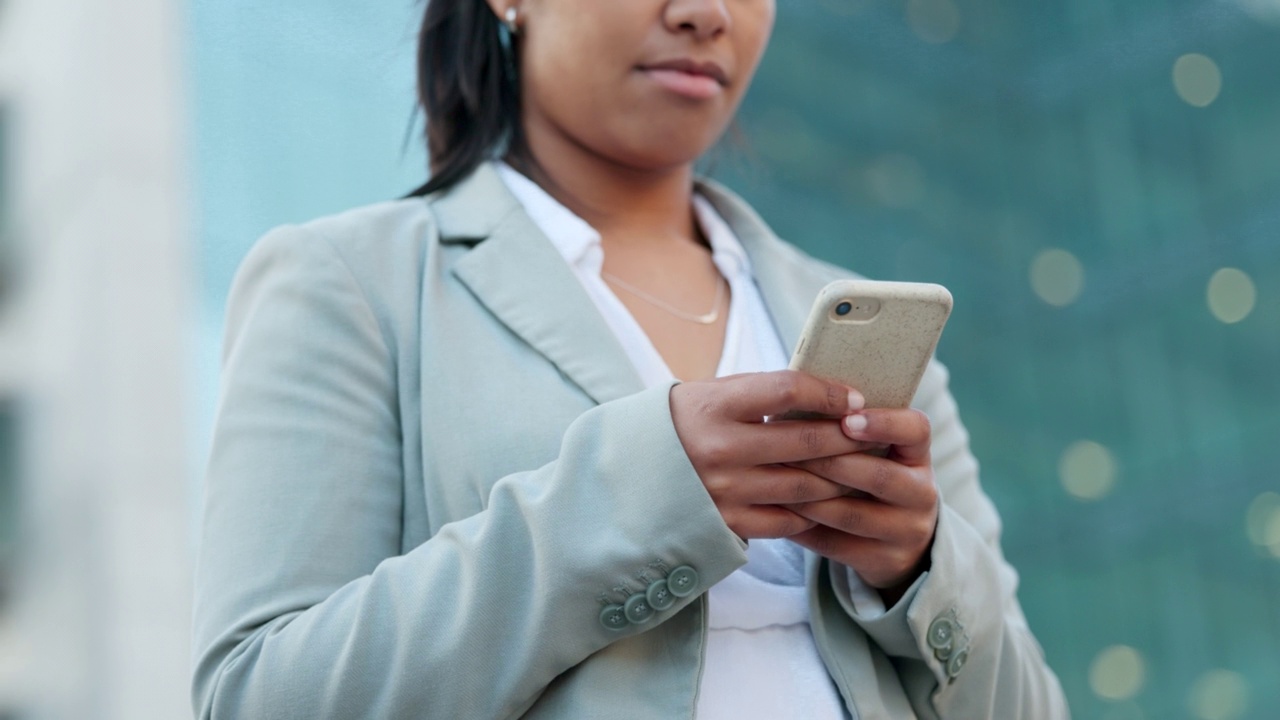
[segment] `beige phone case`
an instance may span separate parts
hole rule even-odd
[[[946,288],[935,284],[860,280],[840,280],[827,285],[818,295],[790,364],[791,368],[843,383],[862,392],[868,408],[903,408],[909,406],[951,311],[953,298]]]

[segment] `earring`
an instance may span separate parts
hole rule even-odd
[[[503,19],[503,23],[508,31],[512,35],[518,35],[519,32],[518,19],[519,12],[516,6],[510,6],[505,11]]]

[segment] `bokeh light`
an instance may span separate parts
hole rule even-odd
[[[1251,542],[1259,546],[1268,546],[1280,542],[1280,493],[1268,491],[1260,494],[1251,503],[1246,514],[1246,531]]]
[[[1207,290],[1207,300],[1211,313],[1221,322],[1231,324],[1240,322],[1252,312],[1256,302],[1256,289],[1251,277],[1240,269],[1227,267],[1219,270],[1211,277]]]
[[[1268,491],[1261,494],[1250,504],[1246,514],[1246,531],[1250,540],[1254,545],[1266,550],[1274,557],[1280,560],[1280,494]]]
[[[1230,670],[1218,669],[1206,673],[1196,680],[1189,693],[1189,708],[1194,716],[1200,720],[1234,720],[1243,716],[1248,709],[1248,684],[1239,673]]]
[[[1068,493],[1079,499],[1091,501],[1101,499],[1110,493],[1114,486],[1116,477],[1116,465],[1113,455],[1105,446],[1091,440],[1081,440],[1070,445],[1061,456],[1058,468],[1061,482]]]
[[[1083,289],[1084,281],[1084,273],[1082,264],[1071,252],[1056,248],[1052,248],[1040,252],[1032,262],[1030,272],[1030,282],[1033,290],[1044,302],[1057,307],[1063,307],[1076,301]]]
[[[1217,64],[1210,58],[1200,53],[1190,53],[1180,57],[1175,61],[1173,69],[1173,82],[1176,92],[1183,101],[1195,107],[1206,107],[1214,102],[1220,93],[1222,86],[1222,76]]]
[[[961,14],[959,8],[953,0],[908,0],[906,11],[908,25],[919,38],[931,44],[944,44],[955,38],[961,26]]]
[[[1096,695],[1104,699],[1118,701],[1131,699],[1141,691],[1145,681],[1145,663],[1141,654],[1134,648],[1123,645],[1115,645],[1105,649],[1098,654],[1091,665],[1089,673],[1090,687]]]

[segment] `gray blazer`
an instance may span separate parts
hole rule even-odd
[[[644,390],[626,355],[566,264],[489,166],[442,195],[385,203],[267,234],[250,252],[236,278],[229,301],[222,387],[209,466],[196,586],[194,707],[202,718],[586,718],[691,718],[694,712],[707,625],[706,589],[746,563],[745,546],[724,524],[682,449],[669,415],[668,388]],[[848,598],[847,569],[811,555],[808,566],[813,632],[821,655],[853,718],[1066,718],[1066,704],[1015,599],[1016,573],[1001,557],[998,516],[984,492],[941,365],[929,369],[916,402],[933,420],[935,473],[945,499],[928,574],[883,618],[859,619]],[[814,260],[776,238],[744,202],[711,182],[698,187],[742,239],[783,342],[792,345],[818,288],[847,272]],[[656,585],[674,604],[637,624],[615,608]]]

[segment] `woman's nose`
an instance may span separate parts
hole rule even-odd
[[[732,19],[725,0],[670,0],[666,8],[664,19],[668,28],[673,32],[686,32],[694,34],[699,40],[713,38],[727,31],[731,27]]]

